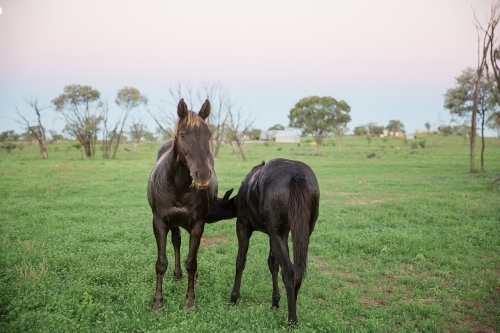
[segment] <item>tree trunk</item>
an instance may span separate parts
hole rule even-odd
[[[484,117],[482,118],[481,129],[481,137],[482,141],[481,156],[481,171],[484,171],[484,156],[485,146],[484,129]]]
[[[43,158],[46,159],[48,159],[48,154],[47,150],[46,143],[43,139],[40,139],[39,142],[40,153],[41,153]]]
[[[478,109],[478,102],[479,90],[480,82],[482,74],[482,67],[480,67],[477,72],[477,76],[475,84],[475,88],[473,98],[472,118],[471,121],[470,145],[470,168],[469,173],[474,173],[475,151],[476,127],[476,121]]]

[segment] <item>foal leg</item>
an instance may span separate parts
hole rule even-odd
[[[268,266],[272,276],[273,289],[272,298],[272,306],[278,308],[279,308],[280,294],[279,290],[277,277],[279,269],[279,265],[277,260],[276,260],[272,254],[272,252],[270,249],[268,260]]]
[[[160,308],[163,299],[162,292],[162,287],[163,277],[167,269],[168,263],[166,255],[166,237],[169,231],[164,221],[160,217],[154,216],[153,219],[153,229],[156,240],[158,254],[156,264],[156,289],[154,297],[154,302],[152,310],[156,311]]]
[[[204,229],[204,221],[198,221],[190,231],[190,238],[189,251],[188,256],[186,260],[186,269],[188,273],[188,287],[186,295],[186,303],[185,308],[189,309],[194,307],[194,302],[195,294],[194,290],[195,280],[195,276],[197,272],[197,255],[200,243],[201,237],[203,233]]]
[[[291,324],[297,324],[296,305],[296,295],[294,281],[294,275],[293,266],[290,259],[288,251],[288,246],[286,240],[286,236],[280,239],[274,232],[274,236],[270,235],[271,245],[271,250],[276,259],[281,267],[282,274],[282,278],[285,285],[287,295],[288,311],[288,322]]]
[[[246,257],[248,249],[249,244],[249,240],[253,231],[247,227],[238,219],[237,224],[238,252],[236,260],[236,273],[232,292],[231,294],[230,303],[235,305],[240,295],[240,287],[241,283],[242,273],[245,267],[246,261]]]
[[[174,227],[172,228],[171,229],[171,240],[173,245],[175,258],[175,262],[174,279],[175,281],[179,281],[181,279],[182,275],[182,271],[180,261],[180,255],[181,239],[180,230],[178,227]]]

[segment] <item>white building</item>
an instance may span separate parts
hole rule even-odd
[[[290,129],[286,130],[274,130],[262,132],[260,139],[262,140],[266,140],[284,143],[300,143],[300,131],[295,129]]]

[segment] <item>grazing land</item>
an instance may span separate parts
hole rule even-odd
[[[341,149],[337,140],[328,141],[317,157],[315,147],[305,137],[300,144],[272,143],[245,145],[248,161],[242,161],[225,145],[215,163],[220,195],[230,188],[238,189],[242,180],[255,164],[277,157],[301,160],[310,165],[317,175],[321,190],[320,215],[310,241],[307,275],[300,290],[297,306],[299,325],[293,329],[286,324],[286,293],[282,288],[280,309],[271,309],[271,278],[267,264],[269,245],[267,235],[256,233],[251,239],[246,268],[243,274],[241,296],[236,307],[228,304],[234,276],[237,245],[234,220],[207,225],[199,252],[195,310],[184,310],[187,272],[179,282],[173,282],[173,253],[170,241],[167,248],[169,266],[165,276],[163,309],[158,313],[151,313],[155,282],[156,245],[151,225],[152,215],[146,199],[146,184],[160,144],[140,144],[136,154],[121,149],[116,160],[85,160],[70,142],[49,145],[49,160],[42,160],[36,147],[28,146],[10,152],[0,151],[0,332],[284,332],[500,332],[500,182],[489,192],[488,187],[500,174],[500,141],[489,137],[485,154],[486,171],[468,174],[468,145],[461,137],[439,137],[435,146],[431,137],[407,140],[373,138],[369,147],[365,137],[344,137]],[[182,262],[187,254],[188,234],[183,230]],[[480,148],[476,150],[478,168]]]

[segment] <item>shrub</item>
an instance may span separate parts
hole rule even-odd
[[[423,149],[425,148],[426,140],[422,140],[418,142],[418,145]]]
[[[418,143],[416,142],[411,142],[411,149],[418,149]]]
[[[6,149],[7,153],[9,153],[18,146],[14,143],[9,141],[5,142],[3,142],[0,146],[0,148]]]

